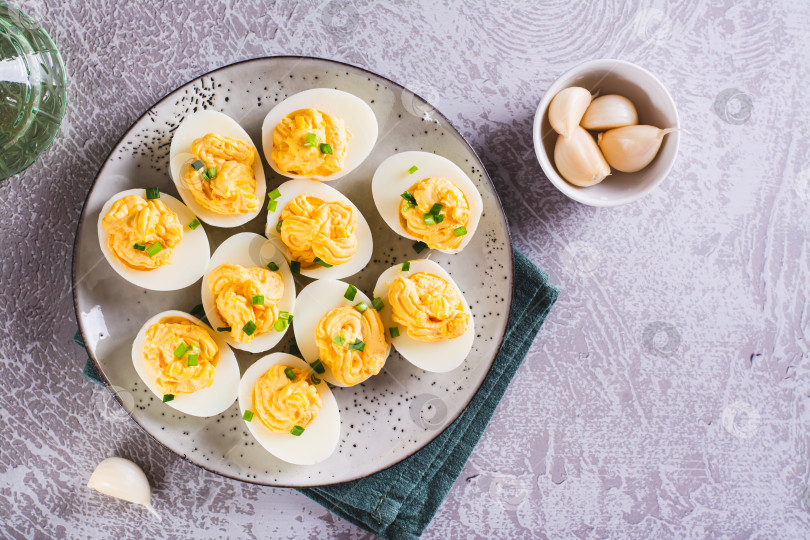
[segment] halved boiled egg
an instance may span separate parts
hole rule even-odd
[[[340,435],[340,415],[336,401],[329,387],[301,358],[285,353],[273,353],[256,361],[245,373],[239,385],[239,407],[250,432],[266,450],[281,460],[298,465],[311,465],[325,460],[335,451]]]
[[[372,180],[372,193],[376,207],[387,224],[401,236],[426,243],[429,248],[448,253],[459,253],[471,240],[478,226],[483,210],[483,203],[480,193],[466,173],[450,160],[435,154],[417,151],[409,151],[396,154],[383,161],[376,170]]]
[[[182,311],[170,310],[158,314],[147,320],[136,336],[132,346],[132,357],[134,368],[147,387],[168,405],[191,416],[208,417],[220,414],[231,406],[236,399],[240,380],[239,366],[233,352],[219,335],[199,319]]]
[[[335,280],[318,280],[305,287],[298,296],[295,320],[293,324],[296,342],[303,357],[319,371],[323,373],[323,378],[331,384],[339,386],[353,386],[380,372],[390,352],[390,342],[387,331],[377,310],[381,305],[379,300],[372,301],[355,287],[344,282]]]
[[[292,178],[309,178],[321,181],[335,180],[351,172],[367,157],[376,143],[378,126],[375,114],[366,102],[354,95],[340,90],[325,88],[316,88],[297,93],[278,104],[267,114],[262,127],[262,141],[264,153],[268,163],[277,173]]]
[[[249,135],[235,120],[220,112],[204,110],[185,117],[173,136],[170,149],[170,169],[172,178],[183,201],[206,223],[219,227],[235,227],[250,221],[260,212],[266,192],[265,176],[259,153]]]
[[[193,213],[179,200],[154,188],[126,190],[111,197],[102,207],[98,222],[98,233],[101,251],[114,270],[128,281],[142,288],[160,291],[177,290],[191,285],[202,276],[210,259],[210,249],[206,232]]]
[[[357,207],[344,195],[328,185],[312,180],[299,179],[287,181],[271,192],[265,233],[267,237],[274,240],[294,266],[300,267],[300,274],[317,279],[337,279],[352,275],[363,269],[369,262],[373,249],[372,233],[367,221]]]
[[[417,367],[429,372],[448,372],[458,367],[470,353],[475,334],[473,315],[469,305],[455,281],[438,263],[425,259],[404,262],[381,273],[374,290],[374,296],[382,299],[384,304],[380,314],[392,338],[392,344],[400,354]]]
[[[203,277],[201,294],[203,307],[210,323],[230,346],[253,353],[264,352],[276,345],[287,331],[295,306],[295,286],[292,274],[285,258],[272,242],[260,235],[246,232],[231,236],[217,248]]]

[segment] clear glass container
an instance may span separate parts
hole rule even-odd
[[[67,101],[66,77],[63,61],[51,37],[30,17],[18,9],[0,0],[0,180],[13,176],[29,166],[50,146],[58,131],[65,113]]]

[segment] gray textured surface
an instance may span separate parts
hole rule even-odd
[[[805,537],[810,535],[808,449],[810,242],[810,117],[806,109],[810,35],[810,5],[783,1],[768,5],[690,1],[679,5],[591,4],[574,8],[560,2],[532,8],[525,2],[467,5],[351,4],[348,15],[331,19],[323,5],[242,3],[231,10],[225,3],[76,1],[58,3],[30,0],[24,4],[48,26],[63,51],[72,81],[68,119],[53,148],[30,171],[0,185],[1,324],[0,347],[0,522],[5,536],[129,536],[144,530],[151,536],[267,536],[352,538],[362,534],[297,493],[242,484],[205,473],[160,448],[125,418],[106,392],[79,377],[82,353],[69,341],[75,329],[69,274],[73,235],[86,189],[104,158],[128,125],[160,96],[186,80],[228,62],[266,54],[308,54],[348,61],[390,77],[431,99],[471,141],[482,156],[508,210],[515,244],[549,272],[565,292],[458,482],[424,537],[462,536],[545,537]],[[675,95],[685,128],[679,161],[667,182],[646,200],[618,209],[590,209],[568,201],[545,181],[530,148],[531,118],[545,87],[560,73],[583,58],[618,57],[637,62],[656,73]],[[100,497],[82,487],[94,465],[109,454],[125,455],[143,465],[155,487],[156,508],[166,517],[160,526],[138,509]]]

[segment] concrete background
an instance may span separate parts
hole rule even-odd
[[[478,447],[424,537],[804,538],[810,535],[808,464],[810,292],[810,123],[806,86],[810,62],[810,4],[791,2],[588,3],[574,6],[563,2],[374,3],[154,2],[25,0],[24,7],[45,24],[61,48],[71,77],[68,117],[54,146],[26,173],[0,184],[0,525],[4,537],[260,537],[356,538],[369,536],[293,491],[247,485],[209,474],[162,449],[128,420],[106,391],[80,377],[84,354],[70,341],[76,327],[71,298],[70,263],[75,228],[86,192],[103,159],[129,124],[162,95],[195,76],[228,63],[261,55],[302,54],[333,58],[376,71],[424,95],[446,115],[480,153],[507,209],[515,245],[548,271],[564,292]],[[648,198],[623,208],[594,209],[566,200],[544,177],[531,149],[531,117],[546,87],[561,73],[584,59],[614,57],[636,62],[658,75],[674,94],[685,129],[678,161],[668,180]],[[161,525],[136,507],[105,498],[83,487],[96,462],[118,454],[142,464],[152,482]]]

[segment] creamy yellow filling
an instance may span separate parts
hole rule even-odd
[[[294,426],[307,427],[318,414],[322,405],[322,401],[316,386],[311,383],[310,374],[308,370],[277,364],[264,373],[255,383],[252,394],[253,412],[266,427],[272,431],[282,433],[289,433]],[[285,374],[285,369],[290,369],[296,378],[292,380]]]
[[[316,257],[330,265],[336,265],[348,262],[358,249],[358,241],[355,233],[358,218],[353,208],[341,202],[327,202],[304,193],[291,201],[285,207],[279,217],[281,223],[280,232],[282,241],[290,250],[292,259],[300,262],[304,266],[312,265]]]
[[[322,317],[316,329],[315,337],[321,361],[331,372],[335,379],[347,386],[352,386],[379,372],[384,364],[390,348],[382,322],[376,310],[371,308],[361,313],[351,306],[333,308]],[[363,343],[362,351],[358,350],[358,340]]]
[[[316,109],[303,109],[292,113],[282,119],[273,132],[273,148],[271,156],[280,171],[305,176],[328,176],[343,169],[348,143],[351,137],[342,118],[331,116]],[[328,144],[332,153],[325,152],[321,144]]]
[[[408,190],[417,202],[417,206],[413,207],[404,198],[400,201],[398,217],[401,225],[406,232],[423,241],[432,249],[455,249],[459,247],[464,237],[457,235],[454,231],[459,227],[466,227],[470,219],[470,211],[469,204],[463,192],[454,184],[445,178],[435,177],[421,179],[413,185]],[[444,216],[440,223],[431,224],[425,223],[425,214],[430,212],[435,204],[443,205],[440,214]]]
[[[166,317],[146,330],[143,353],[147,369],[155,381],[157,387],[164,394],[188,394],[211,386],[214,381],[219,355],[219,350],[215,342],[207,330],[186,319],[178,317]],[[196,361],[196,365],[188,365],[191,360]],[[175,352],[182,352],[179,358]]]
[[[424,272],[420,272],[396,278],[391,284],[388,294],[388,298],[392,311],[393,321],[405,328],[409,336],[419,341],[432,342],[456,338],[464,334],[468,328],[470,315],[464,310],[461,294],[452,283],[436,275]]]

